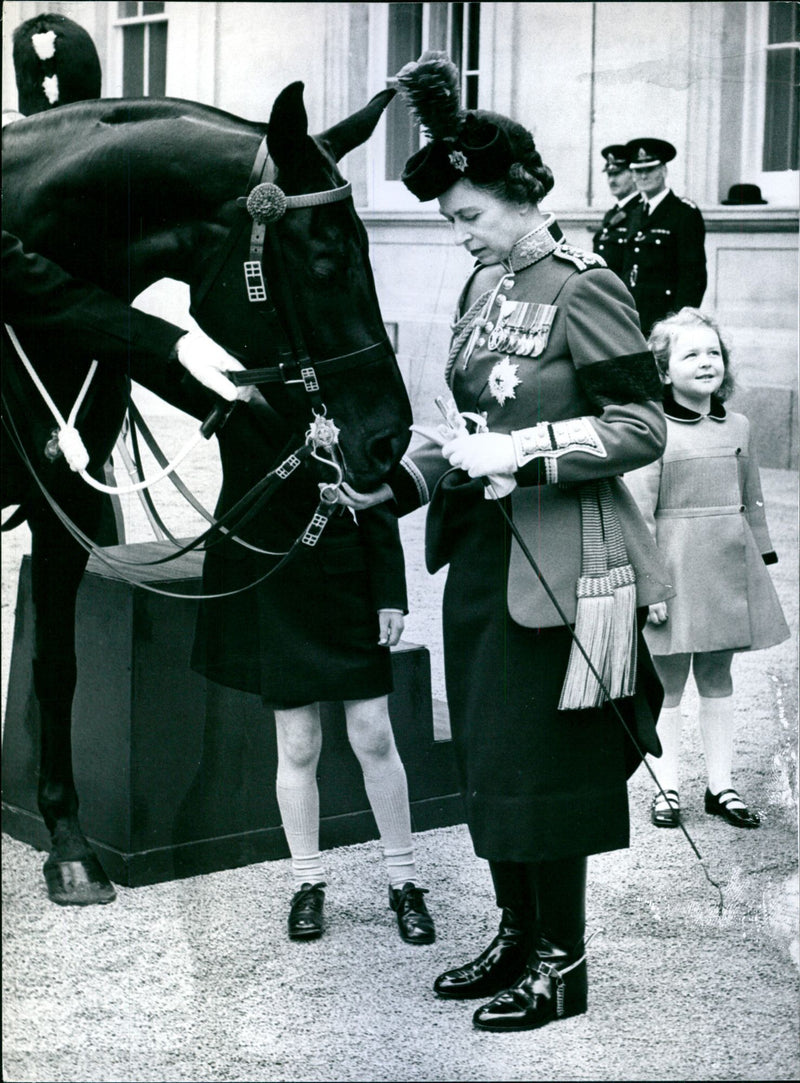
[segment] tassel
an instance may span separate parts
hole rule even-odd
[[[578,596],[575,633],[598,673],[603,674],[605,660],[609,652],[612,640],[615,599],[610,577],[606,574],[602,576],[582,576],[578,582],[577,592]],[[597,678],[590,668],[583,653],[573,641],[558,710],[574,710],[601,705],[605,698]]]
[[[630,696],[635,692],[637,660],[636,597],[635,577],[631,564],[619,568],[614,567],[609,570],[614,590],[614,605],[612,637],[604,680],[612,699]]]

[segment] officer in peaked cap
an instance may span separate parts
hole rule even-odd
[[[631,230],[624,246],[623,279],[630,288],[638,309],[643,332],[647,336],[655,322],[685,306],[700,307],[707,284],[706,260],[704,247],[705,227],[701,212],[692,201],[676,195],[667,185],[667,164],[676,157],[676,149],[668,141],[652,138],[639,138],[626,143],[627,156],[641,200],[631,215]]]
[[[603,171],[607,177],[609,189],[616,202],[603,217],[600,230],[594,235],[593,250],[603,257],[608,267],[621,277],[623,272],[625,246],[631,227],[631,215],[641,198],[629,165],[627,147],[621,143],[602,148],[601,154],[605,161]]]

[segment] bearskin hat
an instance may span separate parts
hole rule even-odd
[[[26,116],[76,101],[99,98],[101,94],[101,67],[95,46],[89,34],[73,20],[59,14],[45,13],[29,19],[17,28],[13,36],[13,58],[19,103],[19,111]]]

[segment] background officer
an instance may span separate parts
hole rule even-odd
[[[633,174],[630,169],[625,145],[608,145],[600,151],[605,163],[603,170],[606,174],[610,191],[616,201],[603,218],[600,229],[593,237],[593,251],[603,257],[608,267],[621,277],[623,273],[625,246],[631,227],[631,216],[634,209],[642,201]]]
[[[686,306],[699,307],[707,285],[706,259],[704,247],[705,227],[701,212],[691,200],[676,196],[666,184],[667,163],[676,156],[676,148],[666,141],[652,138],[640,138],[626,144],[627,158],[642,200],[631,214],[631,231],[624,247],[623,279],[631,290],[639,313],[643,333],[647,336],[654,322]]]

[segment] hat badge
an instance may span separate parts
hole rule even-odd
[[[648,154],[646,150],[641,146],[638,151],[637,158],[640,161],[644,161],[648,160]]]
[[[464,173],[466,170],[468,164],[466,156],[459,150],[452,150],[448,156],[448,159],[451,165],[459,172]]]

